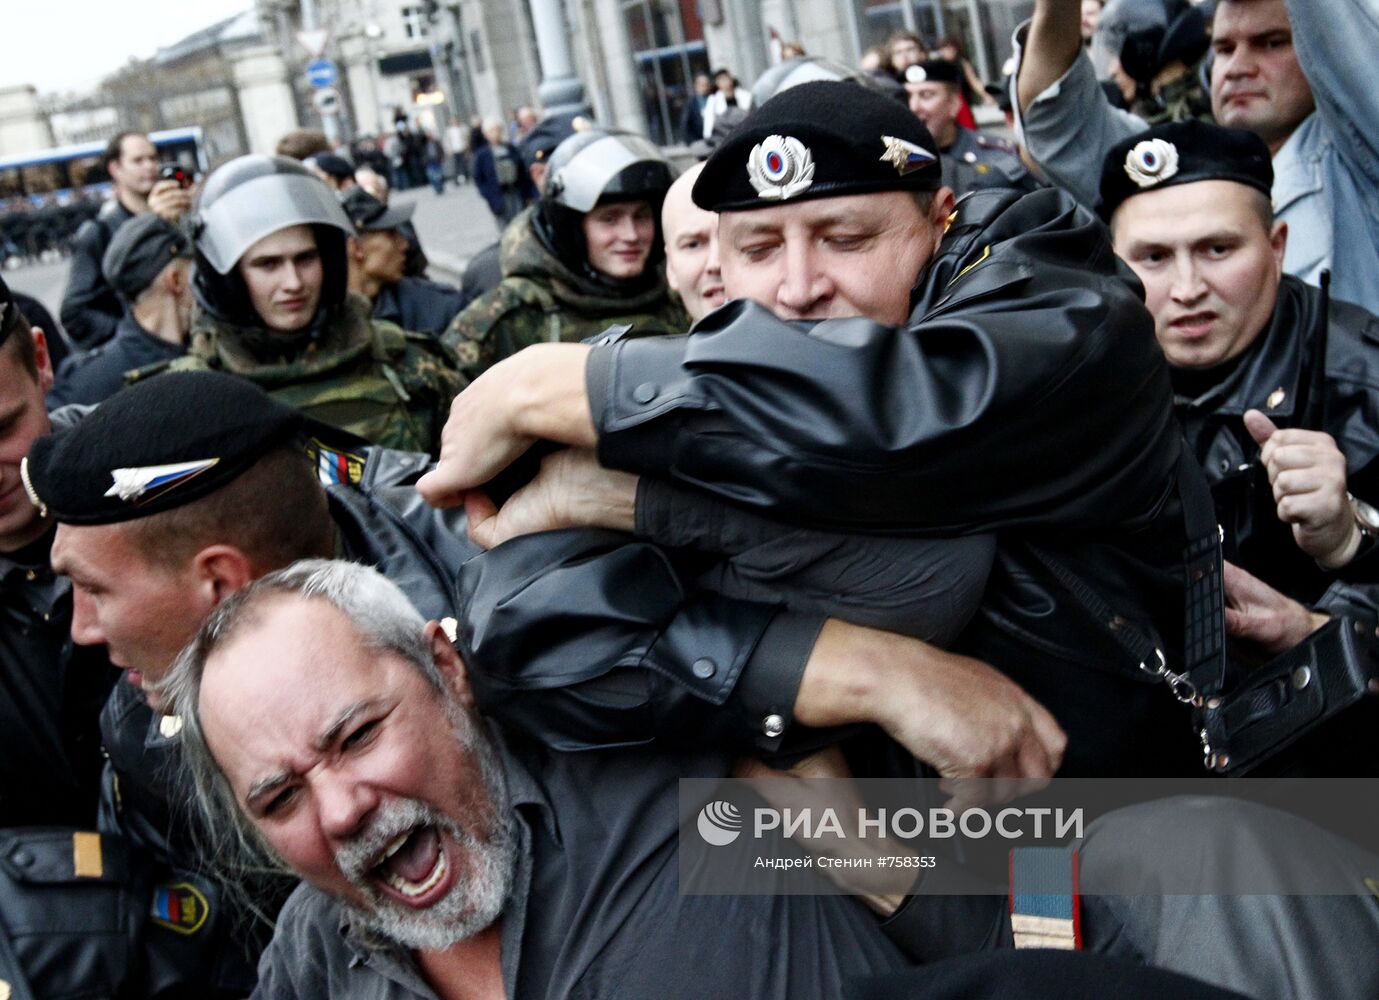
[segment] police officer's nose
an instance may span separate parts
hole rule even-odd
[[[776,296],[779,311],[786,319],[801,318],[813,318],[816,311],[826,303],[831,294],[832,284],[819,268],[807,245],[797,244],[793,246],[787,243],[783,250],[783,265],[784,271]]]
[[[98,645],[106,641],[95,612],[94,601],[82,588],[74,586],[72,599],[73,607],[70,631],[73,641],[79,645]]]
[[[1208,288],[1199,270],[1188,255],[1175,261],[1170,295],[1175,303],[1186,306],[1191,306],[1199,303],[1205,298]]]

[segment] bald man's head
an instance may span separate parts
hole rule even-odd
[[[691,189],[704,166],[701,162],[688,170],[675,181],[667,192],[662,209],[662,226],[665,242],[668,284],[680,294],[688,314],[696,321],[723,303],[726,297],[720,271],[717,236],[718,214],[701,209],[692,202]]]

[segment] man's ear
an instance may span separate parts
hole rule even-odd
[[[348,257],[355,262],[362,262],[364,258],[364,254],[360,238],[351,236],[347,238],[346,243]]]
[[[423,636],[429,647],[435,663],[441,675],[460,704],[471,711],[476,707],[473,691],[468,681],[467,667],[440,622],[432,620],[426,624]]]
[[[1270,235],[1271,248],[1277,268],[1281,273],[1285,254],[1288,234],[1288,225],[1285,221],[1277,220]]]
[[[50,354],[46,342],[46,336],[40,327],[34,326],[30,331],[34,349],[34,359],[39,387],[46,394],[53,386],[55,377]]]
[[[950,187],[941,186],[934,194],[929,215],[929,222],[939,231],[940,236],[945,232],[954,209],[955,199],[954,191]]]
[[[241,550],[231,545],[215,544],[202,549],[193,558],[193,566],[198,594],[210,609],[216,607],[230,596],[242,589],[256,578],[250,558]]]

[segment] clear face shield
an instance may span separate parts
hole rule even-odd
[[[326,225],[338,228],[349,235],[354,235],[354,229],[333,191],[319,179],[306,174],[274,173],[251,178],[220,194],[209,207],[202,209],[196,243],[205,258],[218,273],[227,275],[252,245],[270,234],[294,225]]]
[[[655,164],[667,164],[667,160],[657,147],[639,136],[616,135],[599,139],[582,149],[566,164],[550,174],[547,180],[547,197],[575,211],[586,213],[593,209],[612,180],[630,166],[649,161]]]

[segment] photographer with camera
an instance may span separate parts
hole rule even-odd
[[[159,165],[157,149],[145,134],[125,131],[112,138],[102,160],[114,184],[114,197],[102,207],[96,218],[82,225],[75,236],[68,284],[61,306],[61,322],[78,348],[89,349],[112,337],[124,311],[120,299],[102,272],[102,261],[119,227],[136,216],[151,212],[175,225],[191,207],[190,176],[174,164]]]

